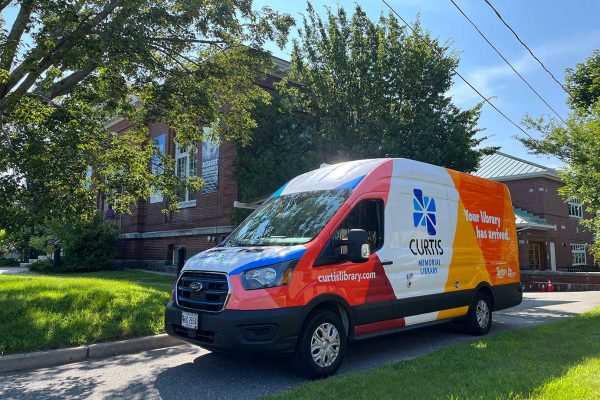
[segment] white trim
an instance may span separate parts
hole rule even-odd
[[[491,177],[483,178],[489,180],[501,182],[506,181],[518,180],[534,178],[547,178],[558,182],[562,182],[562,179],[555,173],[544,171],[542,172],[537,172],[506,176]],[[474,175],[480,177],[482,176]]]
[[[188,208],[195,207],[196,205],[196,200],[194,199],[195,200],[191,200],[180,202],[178,203],[178,207],[181,208]]]
[[[269,200],[269,197],[262,199],[252,202],[242,202],[235,200],[233,206],[234,208],[255,210],[259,208],[268,200]]]
[[[553,240],[548,243],[549,248],[550,264],[552,272],[557,270],[556,255],[556,244]]]
[[[233,226],[216,226],[212,227],[208,227],[184,229],[164,231],[140,232],[135,232],[120,234],[119,239],[141,239],[164,238],[169,237],[192,236],[197,235],[220,234],[229,233],[233,230]]]
[[[123,117],[116,117],[111,120],[107,122],[104,124],[104,128],[108,129],[117,124],[125,120]]]
[[[544,230],[556,230],[556,225],[550,224],[542,224],[530,222],[526,222],[528,223],[520,223],[516,224],[516,227],[521,230],[531,229]]]

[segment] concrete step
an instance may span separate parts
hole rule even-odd
[[[33,263],[29,262],[22,262],[18,265],[21,267],[28,267]]]

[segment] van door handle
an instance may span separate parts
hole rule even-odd
[[[393,261],[382,261],[381,264],[384,265],[392,265],[393,263]]]

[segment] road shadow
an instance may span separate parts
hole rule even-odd
[[[572,305],[576,303],[581,303],[580,299],[566,300],[551,299],[553,300],[532,298],[524,298],[522,303],[518,306],[496,312],[496,315],[526,318],[533,322],[537,322],[545,320],[551,320],[576,316],[580,314],[579,312],[569,311],[564,310],[567,308],[572,308]]]
[[[43,385],[37,386],[31,384],[30,377],[14,377],[8,378],[2,377],[0,385],[0,398],[4,400],[41,399],[82,399],[90,396],[96,386],[101,383],[98,379],[92,378],[82,378],[76,374],[51,381],[50,383],[44,381]]]
[[[82,399],[94,394],[95,390],[105,383],[102,375],[96,374],[99,378],[81,377],[88,372],[102,371],[106,368],[141,365],[167,357],[189,354],[190,349],[187,345],[174,347],[157,349],[135,354],[107,358],[32,370],[18,371],[7,373],[0,373],[0,399]],[[122,397],[117,393],[111,394],[111,398],[126,398],[130,399],[147,392],[148,382],[140,382],[133,385],[128,385]],[[131,396],[134,392],[136,396]]]
[[[153,385],[163,399],[171,400],[196,398],[217,399],[253,399],[286,390],[309,381],[295,374],[291,360],[291,355],[278,357],[256,356],[243,358],[229,355],[209,353],[197,357],[192,363],[184,364],[165,370],[158,375]],[[368,369],[426,354],[453,344],[473,340],[472,336],[465,334],[459,325],[451,324],[443,324],[379,337],[351,343],[339,374]],[[492,333],[497,333],[515,328],[510,326],[495,327]]]

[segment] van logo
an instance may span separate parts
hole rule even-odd
[[[203,287],[203,284],[199,282],[192,282],[190,285],[190,289],[194,291],[198,292],[202,291]]]
[[[414,227],[426,227],[427,231],[429,235],[436,235],[436,214],[435,216],[436,209],[435,200],[431,197],[423,196],[422,190],[418,189],[413,189],[414,196],[413,203],[414,208],[413,217]]]

